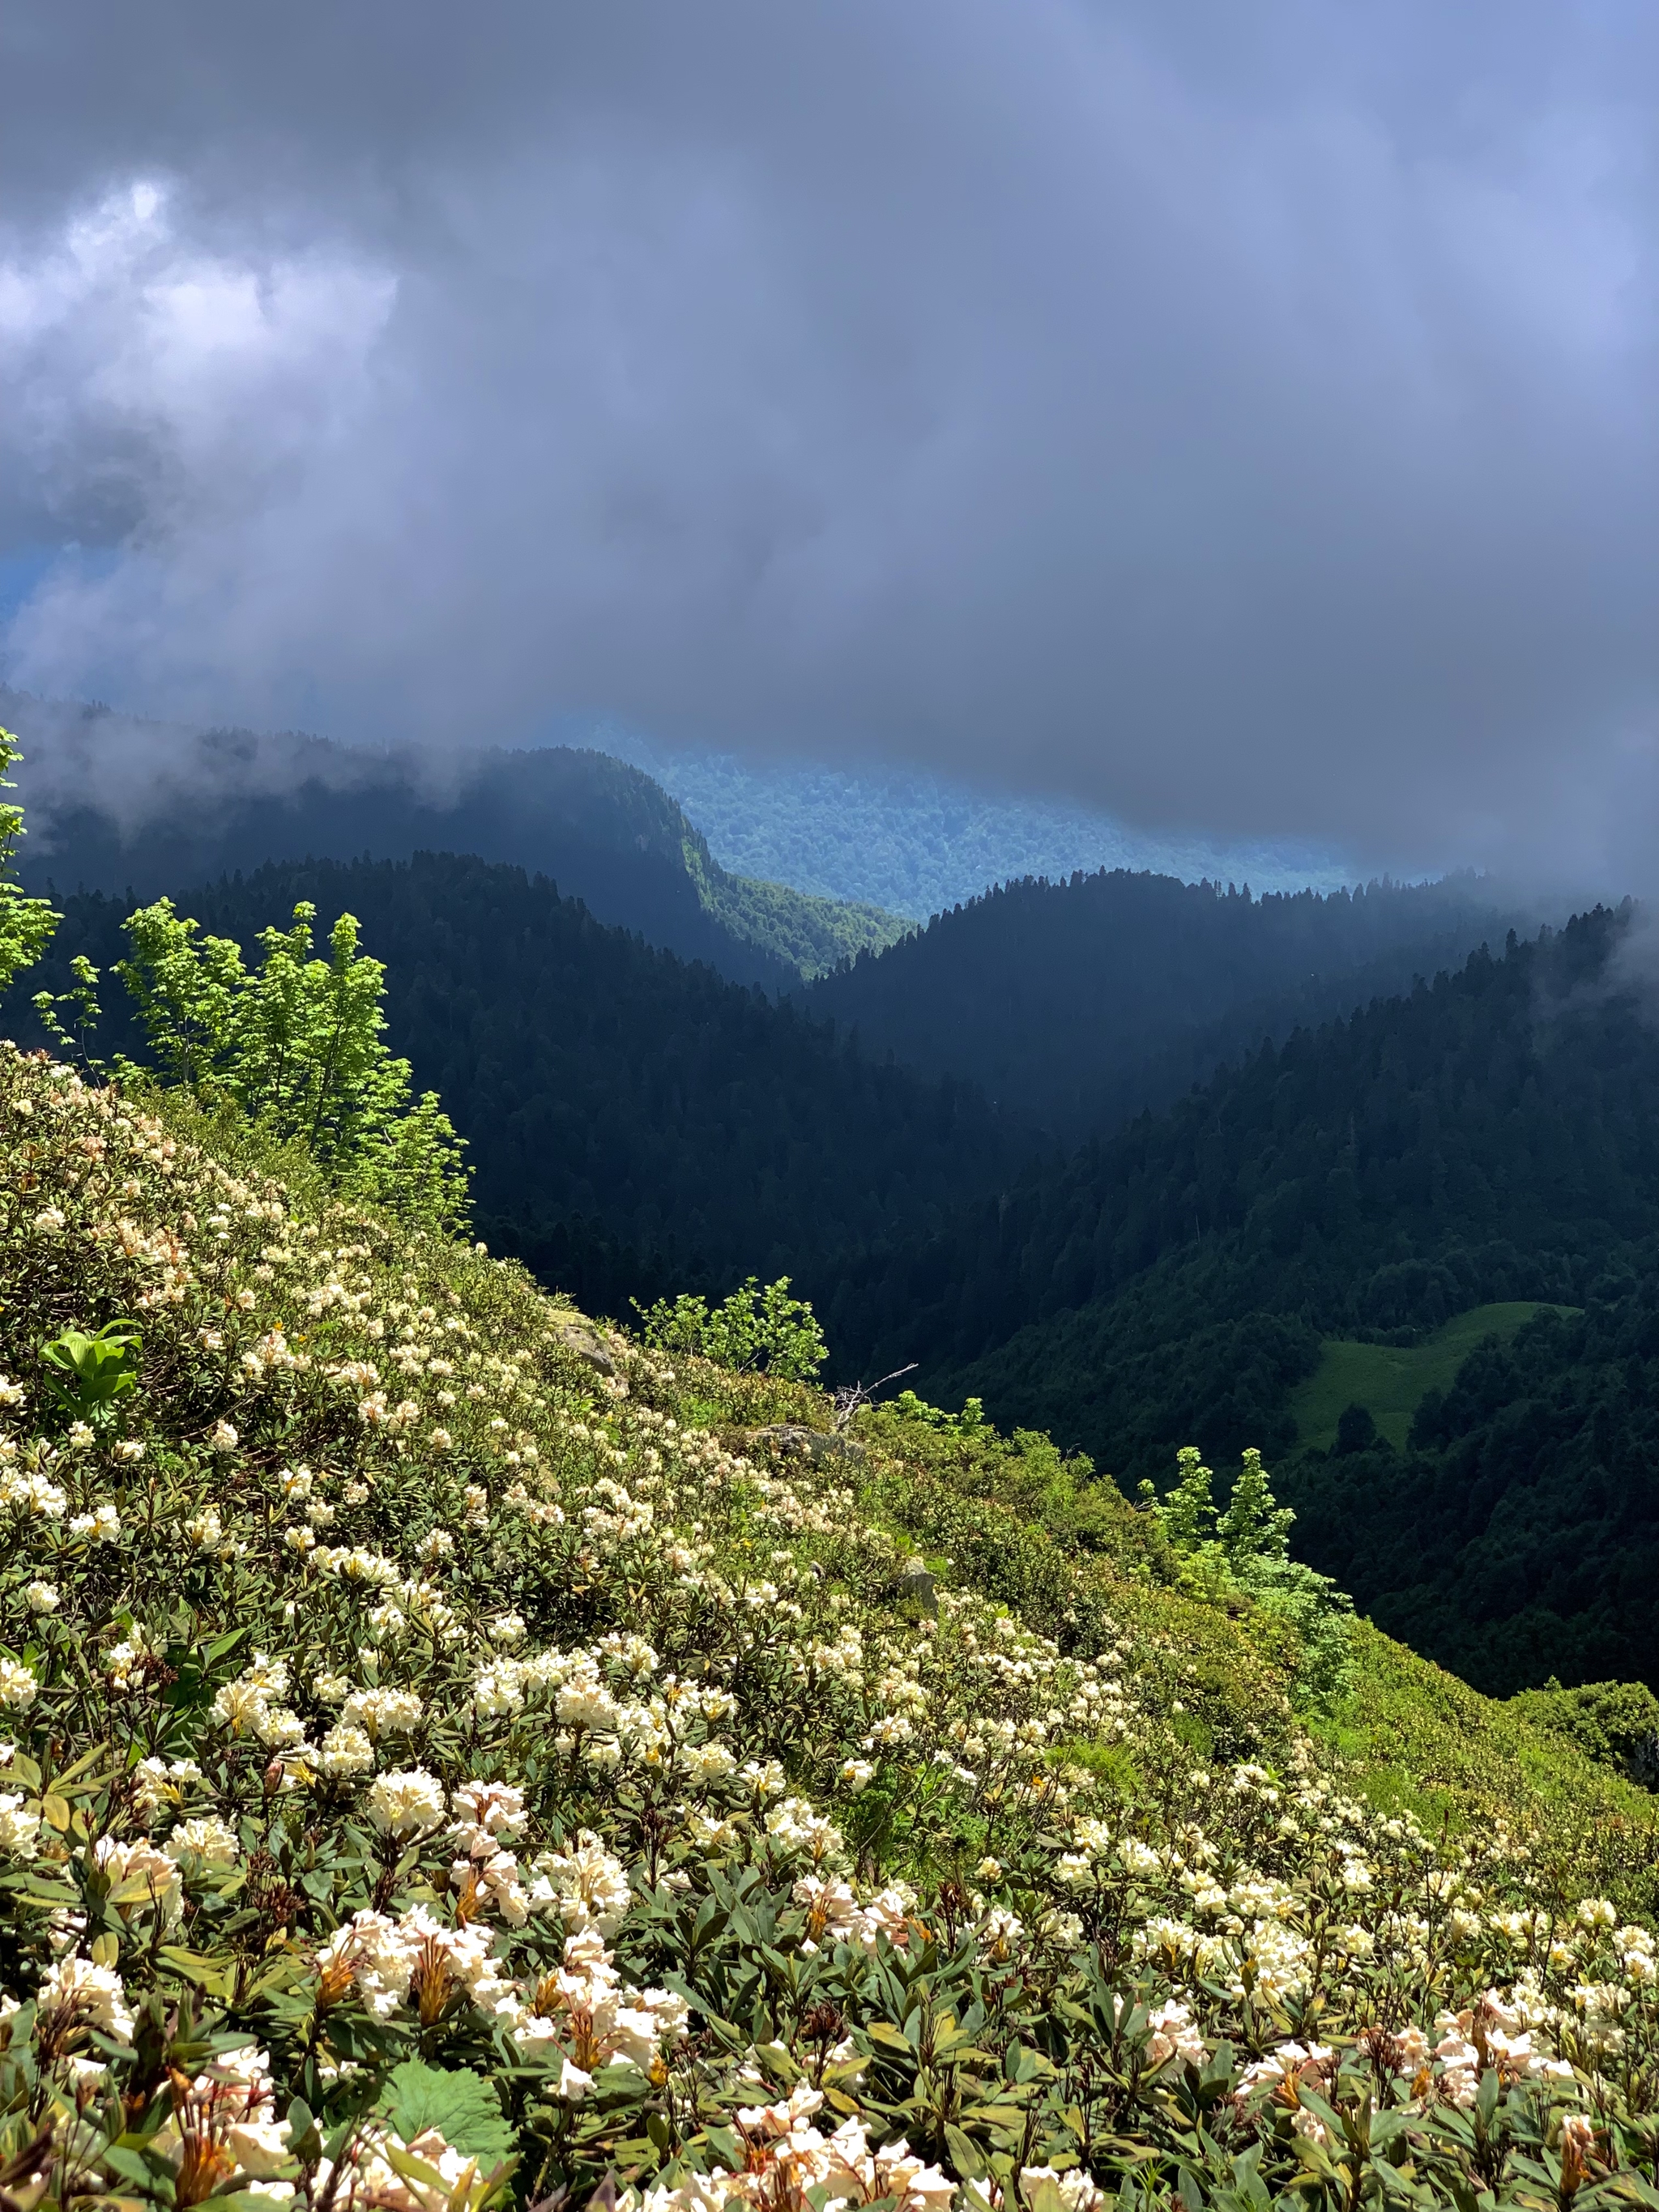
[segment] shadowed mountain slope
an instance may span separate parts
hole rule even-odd
[[[1500,943],[1515,915],[1485,881],[1472,877],[1413,886],[1375,884],[1352,892],[1250,895],[1249,891],[1115,869],[1054,883],[1031,879],[1009,884],[944,915],[878,957],[863,955],[811,986],[805,1003],[857,1032],[867,1048],[931,1073],[971,1074],[997,1102],[1070,1139],[1109,1128],[1148,1105],[1161,1106],[1262,1042],[1411,987],[1415,977],[1460,964],[1480,942]]]
[[[1035,1161],[1011,1188],[964,1206],[940,1236],[891,1237],[836,1275],[829,1305],[832,1342],[867,1373],[918,1358],[922,1390],[946,1406],[976,1395],[998,1422],[1044,1428],[1126,1480],[1168,1480],[1178,1447],[1194,1442],[1221,1469],[1252,1444],[1283,1467],[1304,1557],[1342,1582],[1381,1624],[1491,1691],[1621,1674],[1659,1683],[1659,1346],[1653,1291],[1659,1261],[1659,1042],[1626,952],[1630,909],[1597,912],[1352,1017],[1265,1049],[1176,1105],[1059,1161]],[[1332,1338],[1409,1346],[1475,1308],[1528,1299],[1581,1311],[1540,1314],[1510,1340],[1476,1344],[1447,1389],[1424,1398],[1401,1452],[1360,1419],[1321,1451],[1298,1439],[1292,1397]]]

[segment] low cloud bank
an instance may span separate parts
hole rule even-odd
[[[1646,884],[1659,844],[1659,489],[1651,195],[1659,24],[1645,7],[1276,10],[942,0],[781,10],[749,0],[556,12],[514,0],[464,21],[428,0],[301,1],[274,19],[179,0],[139,23],[79,0],[23,0],[0,31],[10,119],[0,157],[0,591],[10,579],[3,671],[13,684],[196,720],[302,727],[450,757],[589,714],[774,758],[907,761],[1214,836],[1318,839],[1374,866],[1482,865]]]

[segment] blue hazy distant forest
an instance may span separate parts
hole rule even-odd
[[[1109,815],[1065,800],[994,792],[927,770],[869,764],[851,770],[813,763],[761,765],[708,748],[665,744],[607,726],[573,738],[643,769],[679,803],[721,866],[738,875],[781,882],[821,897],[864,902],[921,922],[1001,883],[1034,876],[1060,881],[1076,872],[1121,868],[1250,886],[1256,890],[1334,890],[1353,880],[1334,854],[1289,843],[1223,845],[1214,841],[1137,831]]]

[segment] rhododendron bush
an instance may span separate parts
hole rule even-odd
[[[1653,1833],[1628,1791],[1616,1833],[1458,1812],[1435,1825],[1352,1765],[1295,1705],[1293,1631],[1159,1585],[1155,1564],[1045,1553],[1036,1617],[1011,1611],[999,1587],[971,1483],[946,1497],[935,1424],[860,1411],[845,1432],[811,1389],[598,1332],[489,1256],[333,1200],[306,1170],[173,1100],[118,1095],[6,1047],[1,1053],[0,1562],[1,2190],[13,2204],[238,2199],[448,2209],[621,2201],[659,2212],[844,2205],[1090,2212],[1100,2203],[1456,2202],[1655,2198]],[[1252,1687],[1224,1729],[1204,1719],[1205,1674],[1183,1622],[1220,1639]],[[961,1533],[919,1560],[911,1537],[922,1522]]]

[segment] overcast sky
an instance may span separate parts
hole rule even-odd
[[[768,755],[911,761],[1105,805],[1146,825],[1327,839],[1361,862],[1557,862],[1634,882],[1659,851],[1659,368],[1655,268],[1659,11],[1645,0],[9,0],[0,20],[0,674],[31,690],[349,738],[513,742],[586,714]]]

